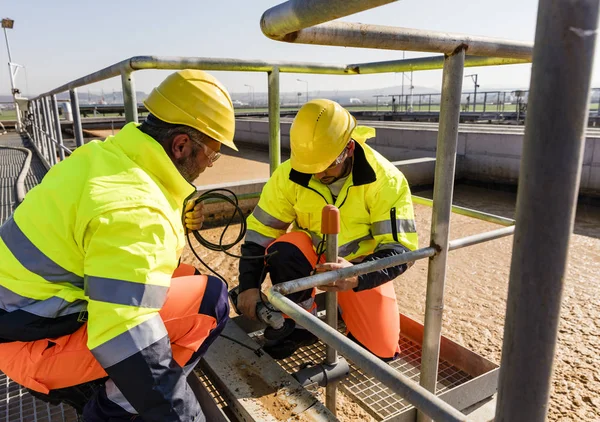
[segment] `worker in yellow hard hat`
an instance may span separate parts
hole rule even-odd
[[[190,265],[177,265],[185,242],[185,229],[197,230],[203,223],[202,206],[194,204],[194,181],[206,168],[214,166],[223,145],[236,149],[233,140],[235,120],[231,98],[222,84],[210,74],[199,70],[182,70],[169,75],[144,101],[150,113],[142,124],[131,123],[104,141],[92,141],[74,151],[72,155],[52,168],[40,184],[30,191],[11,217],[0,229],[0,370],[39,398],[54,403],[65,402],[73,406],[88,422],[137,420],[152,421],[205,421],[201,407],[185,378],[225,326],[229,312],[226,286],[218,278],[202,275]]]
[[[267,271],[273,284],[308,276],[314,271],[326,271],[350,266],[355,263],[373,261],[414,250],[418,245],[411,194],[407,180],[395,166],[365,143],[376,134],[373,128],[357,126],[354,117],[345,109],[333,101],[318,98],[309,102],[300,109],[292,124],[290,133],[291,159],[280,165],[264,187],[259,201],[248,221],[248,229],[241,255],[252,256],[268,253],[267,261],[242,259],[239,264],[239,294],[236,306],[243,315],[254,318],[261,285]],[[348,329],[349,337],[384,360],[394,359],[399,351],[399,315],[392,280],[402,274],[410,265],[404,264],[356,277],[338,280],[322,290],[337,291],[342,317]],[[322,207],[332,203],[340,209],[341,229],[338,239],[340,257],[337,263],[323,264],[321,218]],[[299,347],[316,342],[315,336],[298,326],[289,336],[265,345],[265,350],[273,357],[279,359],[288,357]],[[315,291],[307,290],[287,296],[308,311],[316,313]]]

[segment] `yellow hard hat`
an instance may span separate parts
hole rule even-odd
[[[168,123],[185,125],[196,129],[219,142],[237,151],[238,150],[233,141],[235,126],[235,119],[232,101],[225,87],[213,76],[201,70],[194,70],[186,69],[174,73],[168,76],[158,87],[154,88],[144,103],[149,112],[161,120]]]
[[[356,125],[356,120],[348,111],[335,102],[327,99],[312,100],[301,107],[292,124],[290,131],[291,157],[291,165],[293,169],[302,173],[315,174],[326,170],[344,150]]]

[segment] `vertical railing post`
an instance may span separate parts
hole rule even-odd
[[[483,108],[483,112],[485,115],[486,110],[487,98],[487,92],[484,93]]]
[[[281,150],[280,127],[280,81],[279,68],[275,66],[268,74],[268,80],[269,134],[269,148],[270,170],[271,175],[281,163]]]
[[[56,95],[52,95],[51,100],[52,110],[54,118],[56,138],[59,146],[59,157],[62,162],[65,158],[64,151],[62,147],[64,144],[62,135],[62,131],[60,121],[60,117],[57,98]]]
[[[39,124],[42,143],[43,147],[42,152],[43,157],[49,164],[49,156],[50,156],[48,140],[45,123],[45,118],[42,99],[40,97],[37,101],[38,112],[39,118]]]
[[[338,235],[340,231],[340,216],[338,208],[332,205],[326,205],[322,211],[322,222],[321,233],[325,236],[326,244],[325,261],[329,263],[336,263],[338,258]],[[336,330],[338,329],[338,301],[337,292],[326,291],[326,321],[329,326]],[[335,416],[337,412],[336,406],[337,398],[337,382],[329,382],[326,386],[326,406]],[[337,350],[333,347],[327,344],[326,349],[326,364],[331,365],[337,364],[338,360]]]
[[[126,123],[134,122],[138,123],[138,114],[137,101],[135,89],[135,83],[133,75],[133,72],[122,72],[121,76],[125,113],[125,117]]]
[[[76,148],[84,145],[83,133],[82,129],[81,118],[79,103],[77,89],[75,88],[69,91],[70,95],[71,104],[73,117],[73,131],[75,136]]]
[[[599,0],[573,0],[568,2],[541,0],[539,4],[531,78],[531,90],[520,170],[515,229],[500,372],[496,422],[516,421],[541,422],[546,420],[564,283],[567,266],[569,243],[573,228],[582,166],[592,70],[598,26]]]
[[[39,142],[38,137],[36,116],[36,112],[35,101],[34,102],[33,100],[29,102],[29,106],[31,115],[32,129],[32,136],[33,142],[36,147],[40,147],[38,145]]]
[[[57,161],[56,148],[56,142],[55,144],[56,137],[54,131],[53,112],[52,114],[51,110],[48,97],[43,97],[42,101],[44,106],[45,118],[47,129],[49,143],[50,159],[49,161],[51,165],[55,165]]]
[[[431,112],[432,99],[432,95],[430,93],[429,96],[429,107],[428,111]]]
[[[444,289],[449,238],[449,230],[455,171],[461,96],[464,69],[465,49],[461,47],[451,55],[445,57],[443,72],[442,91],[437,144],[430,245],[439,252],[429,259],[424,330],[422,352],[420,384],[435,394],[436,388],[444,297]],[[432,420],[420,411],[418,417],[419,422]]]

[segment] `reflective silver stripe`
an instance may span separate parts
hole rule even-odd
[[[12,291],[5,287],[0,285],[0,309],[9,312],[17,310],[23,310],[29,313],[43,317],[52,318],[81,312],[87,308],[87,301],[79,300],[73,302],[69,302],[59,297],[53,297],[43,300],[38,300],[22,296]]]
[[[248,242],[252,242],[262,246],[266,248],[267,247],[275,240],[275,238],[266,236],[259,233],[253,230],[248,230],[246,233],[245,241]]]
[[[252,215],[260,222],[264,225],[272,228],[280,230],[284,230],[288,228],[291,222],[287,223],[276,218],[272,216],[257,205],[253,211]]]
[[[91,300],[131,306],[150,308],[161,308],[165,302],[168,290],[168,286],[161,286],[138,283],[115,279],[90,276],[85,275],[85,293]]]
[[[339,247],[338,254],[341,258],[352,254],[359,250],[359,244],[361,241],[370,240],[374,238],[370,234],[357,239],[356,239],[345,244]]]
[[[391,222],[390,220],[386,220],[373,223],[371,227],[372,232],[374,236],[388,234],[393,234]],[[408,219],[397,219],[396,221],[397,233],[416,233],[416,225],[414,220]]]
[[[399,253],[403,253],[410,252],[410,249],[409,249],[403,245],[395,243],[389,243],[385,244],[381,244],[376,247],[375,252],[386,249],[391,249],[395,250]]]
[[[94,356],[99,362],[103,368],[108,368],[122,361],[146,348],[166,336],[167,336],[167,331],[161,318],[158,314],[150,319],[134,327],[114,338],[98,346],[91,350]]]
[[[105,382],[105,387],[107,398],[128,412],[132,414],[137,414],[137,412],[121,392],[111,379],[110,379]]]
[[[11,216],[0,228],[0,236],[7,247],[23,267],[50,282],[68,282],[80,288],[83,288],[83,278],[73,273],[66,270],[54,262],[36,247],[24,234],[15,222]]]

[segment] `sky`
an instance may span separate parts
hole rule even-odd
[[[8,31],[13,62],[26,66],[17,77],[17,85],[25,95],[36,95],[130,57],[140,55],[183,56],[319,62],[330,64],[342,64],[401,59],[404,52],[337,47],[291,44],[271,40],[262,34],[259,23],[262,14],[282,0],[174,0],[169,2],[157,0],[54,0],[4,0],[0,5],[0,14],[15,20],[14,28]],[[530,41],[534,40],[537,5],[536,0],[505,0],[498,2],[487,0],[403,0],[343,18],[343,21],[386,25]],[[310,91],[367,89],[399,86],[402,82],[401,74],[388,73],[375,75],[338,76],[281,74],[281,92],[306,91],[306,82]],[[504,88],[526,88],[529,84],[531,64],[466,69],[465,74],[477,73],[481,90]],[[267,92],[267,78],[265,73],[213,72],[232,93]],[[170,71],[139,71],[135,73],[136,90],[150,92]],[[415,86],[440,90],[442,73],[437,70],[414,73],[413,80]],[[104,94],[122,90],[119,77],[79,89]],[[10,85],[7,65],[0,65],[0,94],[9,94]],[[6,45],[0,45],[0,62],[8,63]],[[600,72],[597,65],[593,76],[593,86],[600,86]],[[430,55],[426,53],[406,52],[406,58]],[[466,78],[463,90],[471,89],[472,82]]]

